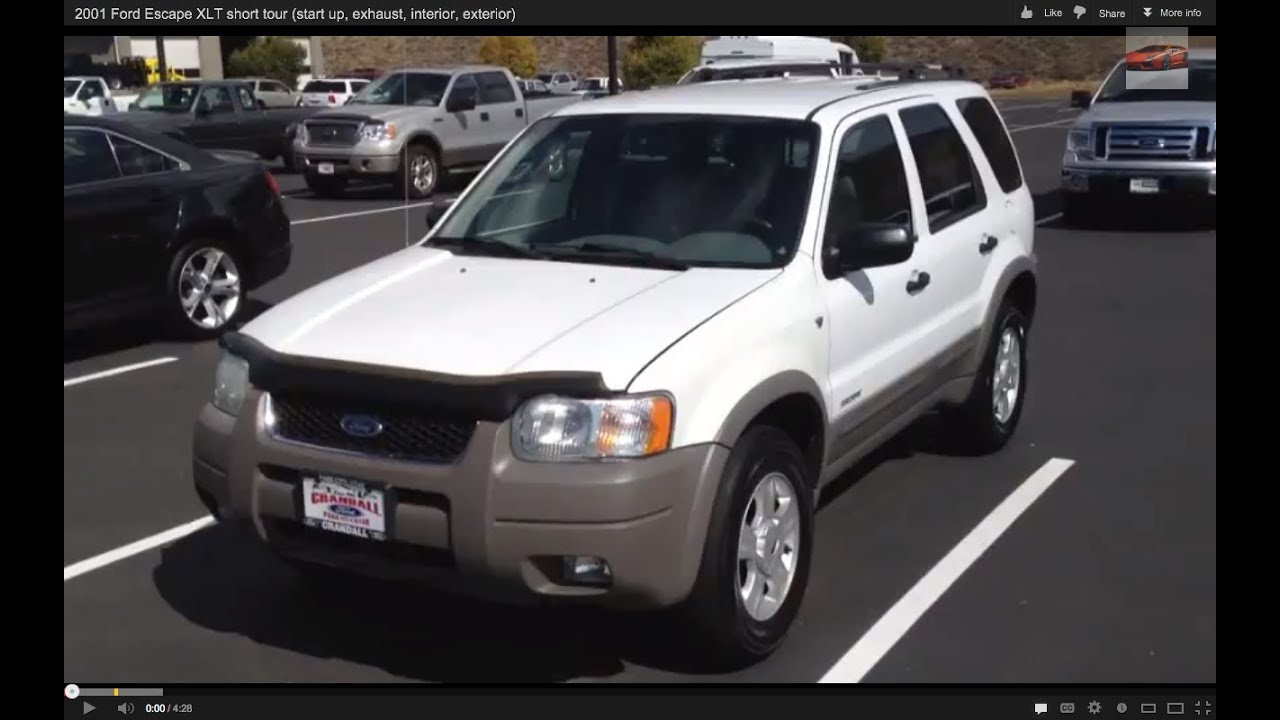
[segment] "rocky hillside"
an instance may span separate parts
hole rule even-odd
[[[962,65],[972,77],[982,78],[1001,67],[1017,68],[1043,80],[1076,80],[1101,76],[1124,52],[1124,37],[938,36],[890,36],[886,40],[888,60],[897,61],[939,62]],[[327,36],[321,40],[328,73],[335,74],[359,68],[387,68],[410,65],[423,66],[475,62],[483,36]],[[535,40],[539,50],[540,65],[545,69],[566,69],[589,75],[601,75],[607,73],[606,40],[604,36],[537,36]],[[1192,46],[1216,47],[1215,37],[1192,37]],[[619,37],[620,52],[624,52],[630,37]]]

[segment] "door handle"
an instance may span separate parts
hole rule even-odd
[[[978,248],[980,253],[984,255],[988,254],[996,248],[999,242],[998,238],[992,235],[987,235],[979,245]]]
[[[920,292],[926,288],[932,280],[928,272],[914,271],[911,276],[906,285],[906,291],[910,294],[915,294]]]
[[[490,117],[488,112],[482,112],[481,111],[480,116],[481,121],[489,121]]]
[[[515,116],[518,118],[523,118],[524,116],[524,110],[521,108],[516,108],[515,111]]]

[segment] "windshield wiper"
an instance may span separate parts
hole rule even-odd
[[[674,258],[640,250],[601,243],[588,242],[579,244],[545,246],[539,249],[550,259],[574,259],[621,262],[627,265],[682,271],[689,269],[689,264]]]
[[[541,259],[545,257],[542,253],[526,246],[501,241],[493,238],[477,236],[466,237],[434,237],[426,244],[432,246],[457,249],[465,251],[499,255],[507,257],[514,257],[536,259]]]

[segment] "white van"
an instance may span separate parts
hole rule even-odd
[[[860,62],[856,53],[850,46],[819,37],[799,36],[719,36],[704,41],[700,64],[680,79],[678,85],[712,81],[785,76],[812,76],[833,77],[863,74],[854,67]]]

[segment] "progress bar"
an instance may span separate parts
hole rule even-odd
[[[150,697],[163,696],[163,689],[159,688],[93,688],[81,687],[78,694],[83,697],[100,697],[104,696],[135,697],[146,696]]]

